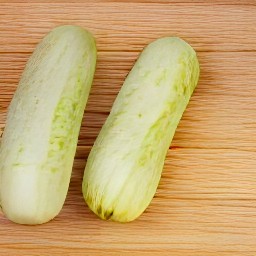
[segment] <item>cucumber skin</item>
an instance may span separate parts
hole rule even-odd
[[[147,207],[155,194],[161,175],[167,151],[169,147],[179,122],[199,79],[199,64],[194,50],[184,41],[178,38],[166,37],[157,40],[148,45],[142,52],[131,71],[128,75],[115,101],[110,114],[100,132],[89,155],[84,173],[82,190],[84,198],[89,208],[101,218],[122,222],[128,222],[138,218]]]
[[[81,122],[93,79],[96,63],[97,52],[94,38],[89,32],[77,26],[65,25],[54,29],[41,41],[28,61],[14,96],[9,107],[6,124],[0,148],[0,190],[1,206],[5,216],[14,222],[22,224],[39,224],[49,221],[59,213],[64,203],[68,189]]]

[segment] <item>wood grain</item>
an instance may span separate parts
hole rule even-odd
[[[93,86],[82,124],[70,188],[66,202],[60,215],[47,224],[32,227],[13,224],[0,213],[0,255],[34,255],[173,255],[177,256],[234,255],[256,255],[256,150],[256,103],[256,1],[210,1],[132,0],[84,1],[80,0],[36,1],[0,1],[0,129],[4,129],[7,109],[26,62],[36,45],[45,34],[55,26],[63,24],[77,24],[89,29],[96,36],[98,51],[98,64]],[[89,211],[82,198],[81,189],[82,176],[87,156],[94,141],[111,108],[113,102],[126,76],[143,47],[154,39],[168,35],[179,36],[188,41],[197,51],[201,67],[201,75],[199,84],[181,121],[172,144],[168,153],[160,185],[151,204],[143,215],[136,221],[126,224],[102,221]]]

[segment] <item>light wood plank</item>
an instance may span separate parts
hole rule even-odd
[[[93,86],[82,124],[70,187],[67,199],[62,211],[56,219],[44,225],[32,227],[13,224],[0,213],[0,255],[16,256],[69,255],[173,255],[177,256],[246,255],[251,256],[256,255],[256,168],[256,135],[256,92],[255,88],[256,74],[256,6],[255,1],[200,1],[135,0],[82,1],[78,0],[38,1],[0,1],[0,132],[4,128],[7,110],[25,64],[39,40],[52,28],[58,25],[68,23],[80,25],[91,30],[96,37],[98,48],[98,64]],[[181,36],[197,50],[201,67],[201,75],[199,84],[183,117],[167,156],[163,173],[156,195],[145,213],[136,221],[126,224],[102,221],[93,214],[84,203],[81,192],[81,184],[85,162],[94,141],[111,108],[113,102],[126,76],[143,47],[155,38],[168,35]]]

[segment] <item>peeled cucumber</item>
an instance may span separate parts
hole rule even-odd
[[[41,224],[54,218],[60,211],[64,203],[68,189],[82,118],[93,79],[96,62],[96,47],[94,38],[89,32],[77,26],[64,25],[52,30],[35,49],[26,66],[14,96],[9,107],[6,124],[0,147],[0,199],[2,210],[7,217],[14,222],[22,224]]]
[[[147,207],[155,194],[161,175],[166,155],[178,124],[196,86],[199,78],[199,63],[195,52],[190,45],[181,39],[173,37],[165,37],[157,40],[149,44],[142,52],[131,71],[128,75],[115,101],[111,111],[97,138],[89,155],[84,173],[82,190],[85,201],[93,212],[103,219],[110,219],[121,222],[128,222],[138,218]]]

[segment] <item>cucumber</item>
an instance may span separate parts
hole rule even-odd
[[[68,189],[81,122],[93,79],[96,62],[96,47],[94,38],[89,32],[77,26],[64,25],[52,30],[35,49],[26,66],[14,96],[9,107],[6,124],[3,135],[0,148],[0,190],[1,206],[5,216],[14,222],[22,224],[41,224],[54,218],[60,211],[64,203]]]
[[[138,218],[147,207],[155,194],[161,175],[166,155],[178,124],[196,86],[199,78],[199,63],[195,52],[190,45],[181,39],[173,37],[165,37],[150,43],[142,52],[131,71],[128,75],[115,101],[111,111],[96,140],[89,155],[84,174],[82,190],[84,198],[90,209],[101,218],[122,222],[128,222]]]

